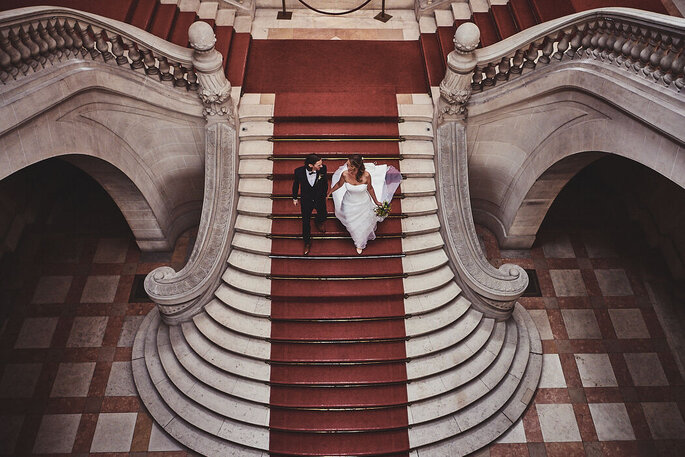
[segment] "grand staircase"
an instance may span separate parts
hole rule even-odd
[[[136,380],[143,400],[155,419],[173,436],[200,453],[216,455],[464,455],[494,440],[518,419],[532,397],[540,371],[541,348],[537,330],[525,311],[517,307],[511,320],[497,321],[474,309],[457,284],[444,249],[437,212],[433,160],[432,99],[424,94],[395,94],[393,89],[369,87],[350,92],[312,93],[244,94],[240,101],[240,154],[238,216],[226,272],[213,300],[192,320],[173,328],[163,324],[155,311],[146,318],[133,351]],[[311,254],[303,257],[298,209],[290,198],[292,170],[312,151],[323,156],[330,175],[350,153],[363,153],[367,161],[393,164],[404,175],[389,218],[378,226],[378,238],[359,256],[344,228],[332,217],[325,234],[315,231]]]

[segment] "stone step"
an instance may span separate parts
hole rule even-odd
[[[250,314],[259,317],[267,318],[271,316],[271,300],[265,297],[242,292],[230,287],[225,284],[221,284],[217,289],[214,296],[225,305],[235,309],[243,313]]]
[[[406,356],[411,359],[422,357],[452,347],[468,336],[472,331],[484,331],[489,335],[490,331],[487,327],[483,328],[479,328],[479,324],[483,318],[483,314],[471,308],[459,318],[449,325],[429,333],[423,334],[410,339],[406,343]]]
[[[411,121],[398,124],[399,135],[408,140],[432,140],[433,136],[433,129],[432,122],[418,122]]]
[[[432,104],[398,104],[398,116],[406,121],[415,121],[432,122],[433,118],[433,108]]]
[[[415,295],[436,290],[440,288],[454,279],[454,274],[448,265],[445,265],[437,269],[424,273],[410,276],[403,279],[404,289],[404,293],[407,295]]]
[[[267,140],[273,136],[274,128],[274,124],[272,123],[261,121],[252,121],[241,123],[238,134],[240,141]]]
[[[268,122],[274,115],[274,104],[246,104],[241,102],[238,111],[239,118],[241,124],[247,122]]]
[[[400,161],[400,172],[406,177],[413,177],[418,178],[427,177],[432,178],[435,174],[434,163],[432,159],[421,158],[417,159],[413,158],[407,158]]]
[[[274,143],[266,140],[251,140],[246,138],[241,140],[239,147],[239,156],[241,159],[246,158],[267,158],[272,156]]]
[[[244,314],[225,304],[218,300],[213,300],[204,307],[205,311],[213,320],[231,331],[254,338],[261,339],[266,339],[270,337],[271,329],[271,321],[266,318]]]
[[[409,317],[405,320],[405,330],[408,337],[415,338],[436,331],[452,324],[462,317],[471,308],[471,304],[464,296],[460,296],[444,306],[434,309],[427,313],[414,315]]]
[[[419,315],[436,310],[448,304],[457,298],[461,292],[461,288],[453,281],[436,291],[431,291],[424,294],[413,295],[405,298],[404,303],[405,312],[409,315]]]
[[[249,329],[245,321],[239,322],[230,322],[226,321],[219,323],[209,313],[209,309],[192,317],[196,329],[208,340],[221,349],[232,352],[241,356],[247,357],[261,361],[268,360],[270,352],[270,345],[265,339],[270,335],[270,325],[256,325],[254,329]],[[252,323],[260,319],[252,317]],[[236,312],[232,315],[236,318]],[[230,325],[230,328],[222,324]],[[220,315],[222,318],[226,315]],[[238,333],[243,331],[246,333]]]
[[[399,143],[400,156],[404,158],[414,158],[421,159],[419,158],[432,159],[434,156],[434,146],[432,140],[410,140]]]

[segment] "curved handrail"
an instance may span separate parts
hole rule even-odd
[[[128,65],[134,70],[139,70],[180,87],[193,91],[198,89],[197,78],[192,65],[193,50],[176,45],[128,24],[94,14],[61,7],[35,6],[0,12],[0,82],[6,83],[39,70],[53,63],[66,59],[90,56],[94,60],[101,59],[105,62],[115,61],[119,66]]]
[[[437,194],[441,230],[450,262],[456,274],[465,285],[464,292],[475,306],[489,317],[498,318],[507,318],[513,310],[516,300],[522,295],[528,285],[528,275],[519,265],[505,264],[496,269],[487,261],[481,249],[473,220],[469,192],[466,136],[464,123],[458,122],[448,122],[439,126],[437,130],[436,164]]]
[[[533,69],[539,64],[548,64],[555,61],[585,57],[603,60],[646,77],[667,87],[672,86],[680,92],[685,84],[685,19],[629,8],[599,8],[569,15],[531,27],[495,44],[473,51],[476,67],[472,81],[474,91],[486,90],[501,82],[517,76]]]

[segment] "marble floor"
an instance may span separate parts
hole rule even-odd
[[[131,373],[131,347],[137,326],[152,306],[141,293],[140,282],[144,275],[159,265],[183,266],[193,242],[192,231],[181,236],[173,253],[141,254],[114,205],[94,189],[85,203],[82,197],[68,196],[53,209],[45,224],[31,227],[20,242],[18,261],[2,265],[0,355],[0,455],[31,455],[35,454],[173,456],[193,455],[165,435],[152,421],[136,395]],[[542,378],[533,404],[518,423],[497,442],[477,454],[483,456],[676,456],[685,444],[685,389],[653,305],[649,282],[668,274],[657,254],[646,246],[642,234],[619,212],[600,207],[590,210],[575,200],[560,198],[541,230],[532,251],[500,251],[491,232],[478,228],[488,256],[494,264],[511,260],[537,272],[541,296],[520,299],[537,324],[543,341],[544,359]]]

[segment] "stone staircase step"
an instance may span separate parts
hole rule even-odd
[[[400,155],[404,158],[434,158],[434,146],[432,141],[422,140],[407,140],[399,144]]]
[[[244,314],[218,300],[213,300],[205,306],[206,313],[215,321],[230,331],[258,339],[269,339],[271,332],[271,322],[266,318]]]
[[[215,293],[216,298],[222,302],[225,306],[229,306],[241,312],[259,317],[268,318],[271,314],[271,301],[265,297],[242,292],[230,287],[225,284],[221,284],[217,289]]]
[[[430,312],[448,304],[460,294],[461,290],[455,282],[451,282],[439,290],[411,296],[405,298],[404,302],[405,312],[409,315],[418,315]]]
[[[424,333],[409,339],[406,344],[406,349],[407,357],[413,359],[425,356],[452,347],[468,336],[472,331],[485,331],[489,336],[490,332],[487,326],[482,328],[478,326],[483,318],[481,313],[470,308],[467,312],[462,315],[458,320],[454,321],[449,325],[435,330],[429,333]]]
[[[438,269],[426,273],[409,276],[403,280],[404,286],[404,293],[407,295],[416,295],[438,289],[454,279],[454,274],[448,265],[444,265]]]
[[[450,325],[462,317],[471,308],[471,303],[462,296],[444,306],[438,308],[426,313],[409,317],[405,321],[405,328],[407,336],[412,338],[431,333]]]

